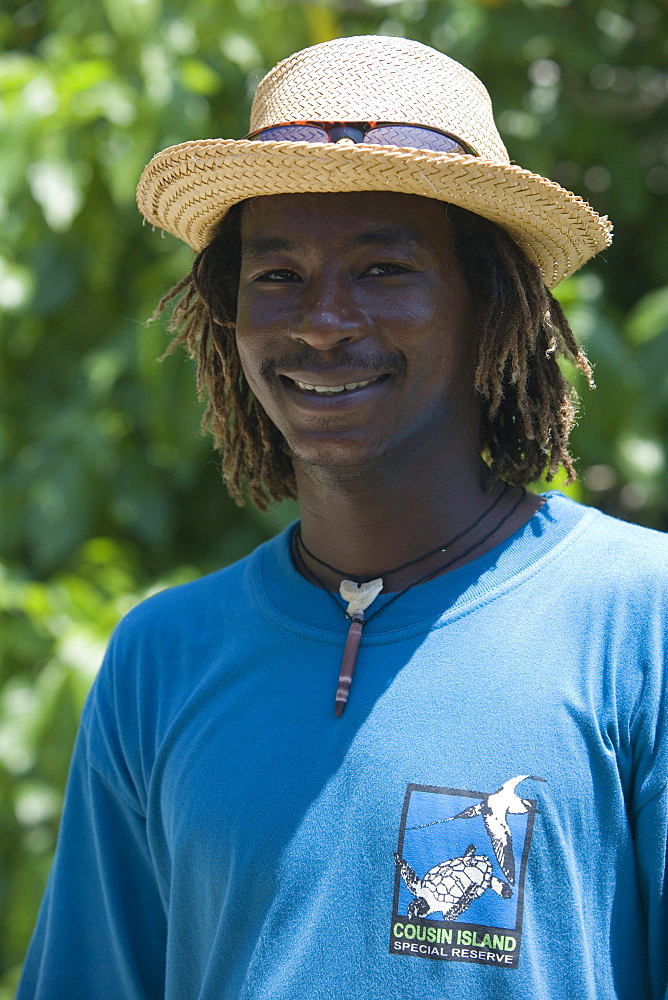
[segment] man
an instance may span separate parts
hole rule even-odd
[[[567,444],[574,408],[558,357],[590,370],[549,288],[607,244],[610,226],[573,194],[508,162],[482,84],[462,67],[431,49],[405,39],[361,37],[317,45],[279,64],[258,87],[249,139],[185,143],[155,156],[139,183],[139,204],[148,220],[187,240],[198,253],[192,272],[163,302],[179,297],[172,320],[199,363],[199,383],[209,400],[206,420],[223,452],[224,474],[233,496],[259,504],[297,495],[301,522],[233,567],[151,598],[120,624],[86,707],[71,772],[57,858],[18,994],[25,998],[187,998],[440,997],[660,998],[666,993],[666,541],[658,534],[614,521],[555,494],[537,497],[523,489],[542,472],[572,466]]]

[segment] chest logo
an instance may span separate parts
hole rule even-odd
[[[525,875],[535,816],[538,811],[536,799],[519,797],[515,789],[521,782],[545,780],[531,775],[520,775],[503,782],[497,790],[488,793],[410,784],[406,792],[395,860],[395,882],[390,948],[391,954],[518,968],[520,949]]]

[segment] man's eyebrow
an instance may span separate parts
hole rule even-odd
[[[384,226],[371,229],[357,234],[344,241],[344,247],[354,249],[372,246],[415,249],[413,248],[424,245],[424,240],[414,231],[402,226]]]
[[[304,247],[297,241],[281,237],[267,237],[257,236],[243,240],[242,247],[242,258],[251,260],[260,258],[269,254],[280,252],[297,252]]]
[[[344,250],[357,249],[376,246],[388,248],[405,248],[412,249],[423,245],[424,241],[413,231],[402,226],[384,226],[367,230],[345,239],[342,245]],[[254,236],[243,241],[242,256],[245,260],[254,260],[273,253],[288,252],[305,252],[305,247],[300,241],[278,236]]]

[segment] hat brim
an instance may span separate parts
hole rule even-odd
[[[611,243],[612,226],[606,217],[598,215],[584,200],[544,177],[517,166],[467,155],[359,144],[355,146],[298,142],[211,139],[182,143],[155,155],[143,172],[137,190],[137,205],[148,222],[170,232],[199,253],[211,240],[217,225],[232,205],[249,198],[279,194],[367,191],[384,191],[412,194],[455,204],[503,226],[541,270],[547,288],[552,288]]]

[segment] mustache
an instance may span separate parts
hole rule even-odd
[[[356,351],[349,347],[343,347],[334,351],[323,352],[304,346],[293,352],[265,358],[260,367],[260,374],[265,377],[272,377],[283,371],[323,371],[328,368],[344,371],[378,373],[393,375],[403,375],[407,365],[402,354],[377,352],[369,353]]]

